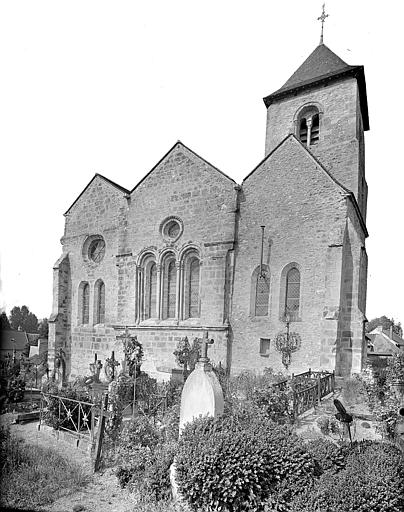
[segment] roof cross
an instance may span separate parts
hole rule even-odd
[[[317,19],[321,21],[322,26],[321,29],[320,44],[323,44],[323,31],[325,19],[330,15],[326,14],[325,13],[325,3],[323,3],[322,8],[322,12],[321,16],[317,18]]]

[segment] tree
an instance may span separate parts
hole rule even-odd
[[[31,333],[38,333],[38,319],[35,314],[29,311],[27,306],[23,305],[21,308],[16,306],[11,310],[9,319],[10,323],[12,329],[16,330],[20,330]]]
[[[385,330],[389,330],[392,325],[393,329],[393,332],[402,338],[403,332],[400,322],[395,323],[394,319],[390,319],[384,315],[373,319],[368,322],[366,327],[366,331],[369,332],[373,331],[376,327],[381,326]]]
[[[38,332],[39,333],[41,337],[47,338],[48,336],[49,329],[48,320],[47,318],[43,318],[39,323]]]
[[[7,316],[5,312],[2,312],[0,315],[0,330],[11,330],[11,326]]]

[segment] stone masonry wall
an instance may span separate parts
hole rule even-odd
[[[128,326],[144,345],[146,356],[145,365],[156,375],[175,366],[173,353],[180,338],[187,336],[202,335],[205,328],[216,341],[211,351],[213,359],[226,364],[227,346],[227,325],[225,321],[226,302],[229,298],[226,294],[226,259],[228,251],[233,248],[236,195],[235,183],[179,143],[133,191],[129,198],[100,177],[96,178],[69,211],[66,221],[65,235],[62,240],[65,252],[69,253],[71,264],[72,302],[72,340],[71,377],[89,373],[88,366],[95,354],[104,361],[114,349],[117,358],[123,346],[115,337],[121,327]],[[164,320],[153,318],[140,322],[136,315],[136,270],[142,254],[149,249],[159,259],[166,249],[172,251],[179,262],[188,247],[197,250],[201,258],[200,279],[200,293],[201,311],[200,318]],[[97,264],[88,260],[83,249],[86,239],[93,235],[102,235],[107,243],[104,259]],[[105,325],[95,325],[94,285],[98,279],[103,279],[106,289]],[[167,242],[161,234],[160,225],[169,216],[180,217],[184,231],[175,243]],[[88,325],[82,325],[79,313],[79,286],[83,281],[90,284],[90,316]]]
[[[297,127],[294,121],[299,110],[305,105],[313,104],[318,105],[320,112],[320,126],[319,143],[309,148],[339,182],[354,193],[360,206],[365,215],[366,207],[363,197],[362,187],[366,187],[364,179],[364,172],[361,168],[360,155],[364,158],[363,143],[363,137],[361,137],[362,123],[357,124],[357,116],[361,116],[359,105],[358,89],[356,79],[352,78],[346,78],[326,85],[322,85],[300,93],[296,96],[287,97],[276,102],[269,106],[267,113],[267,129],[265,154],[267,155],[290,133],[297,133]]]
[[[116,264],[116,257],[122,217],[126,217],[127,207],[127,202],[122,191],[112,185],[101,177],[97,176],[70,209],[66,215],[65,236],[61,239],[64,249],[69,255],[71,271],[71,337],[72,349],[70,378],[79,374],[80,369],[85,368],[88,375],[88,364],[94,359],[94,353],[98,350],[102,351],[100,343],[104,343],[104,349],[113,340],[113,329],[108,327],[116,322],[117,318],[118,286],[118,270]],[[86,241],[93,235],[100,235],[104,238],[106,246],[104,258],[99,263],[95,263],[88,258],[85,251]],[[95,326],[95,284],[98,279],[102,279],[105,285],[105,324]],[[82,282],[88,282],[90,287],[89,323],[82,326],[79,308],[79,290]]]
[[[240,214],[239,245],[237,252],[232,314],[231,321],[234,338],[232,349],[232,371],[237,372],[243,369],[262,369],[267,366],[282,371],[281,355],[275,350],[274,338],[280,331],[284,332],[286,328],[281,316],[285,306],[281,303],[281,274],[284,267],[292,262],[298,263],[301,274],[300,321],[291,323],[291,330],[300,333],[302,340],[301,349],[292,355],[291,372],[297,373],[309,369],[334,369],[333,362],[322,358],[323,314],[339,310],[341,262],[330,257],[330,247],[339,242],[345,226],[347,209],[345,195],[292,136],[247,178],[243,184]],[[261,237],[260,225],[266,225],[264,261],[270,268],[270,296],[268,316],[254,317],[250,312],[251,276],[260,261]],[[269,357],[262,357],[259,353],[260,337],[270,339]],[[328,328],[329,336],[336,340],[336,323]]]

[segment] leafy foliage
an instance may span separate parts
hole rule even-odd
[[[345,467],[345,459],[344,454],[345,450],[340,446],[329,440],[322,438],[308,441],[305,446],[306,450],[310,453],[317,462],[322,474],[326,471],[337,472]]]
[[[74,425],[78,422],[79,409],[77,408],[72,412],[70,418],[64,407],[59,407],[59,402],[58,398],[52,397],[47,397],[47,410],[45,414],[45,421],[47,424],[55,429],[62,427],[69,429],[75,429]],[[92,402],[87,389],[69,384],[69,385],[60,389],[56,386],[49,383],[44,389],[47,393],[56,395],[60,397],[86,402]],[[84,413],[90,414],[91,405],[83,405],[82,408]],[[72,402],[66,401],[66,408],[70,408],[72,406]]]
[[[169,469],[173,461],[175,452],[175,443],[164,443],[162,435],[146,417],[139,416],[133,419],[129,426],[124,428],[120,436],[121,442],[118,450],[119,456],[116,474],[121,487],[135,488],[145,497],[154,501],[165,499],[170,495]]]
[[[383,316],[375,318],[369,321],[366,326],[366,331],[369,332],[373,331],[377,327],[381,325],[383,329],[388,330],[392,325],[393,329],[393,332],[402,337],[403,333],[402,327],[400,322],[395,323],[394,319],[390,319],[384,315]]]
[[[186,425],[182,433],[176,458],[177,481],[180,491],[194,509],[235,511],[252,509],[259,511],[266,509],[264,502],[269,502],[280,510],[287,510],[287,504],[296,492],[310,483],[318,470],[315,461],[304,448],[302,443],[289,427],[276,425],[264,415],[241,410],[232,416],[224,416],[215,421],[211,418],[200,418]]]
[[[13,307],[10,313],[9,320],[12,330],[20,330],[30,333],[38,333],[38,319],[35,314],[29,311],[28,307],[24,305],[21,307],[17,306]]]
[[[291,422],[293,421],[293,412],[291,405],[289,393],[269,387],[265,388],[255,389],[252,398],[253,403],[269,418],[274,421],[281,424]]]
[[[3,310],[0,315],[0,331],[5,330],[11,330],[11,326],[8,318],[6,313]]]
[[[14,403],[22,401],[24,397],[24,393],[26,385],[24,379],[19,376],[16,376],[10,380],[8,385],[7,394],[9,401]]]
[[[39,323],[38,330],[39,335],[44,338],[47,338],[49,333],[49,327],[48,320],[47,318],[43,318]]]
[[[377,429],[385,439],[394,440],[396,436],[396,426],[399,419],[399,409],[402,399],[395,392],[396,383],[404,381],[404,356],[400,354],[391,358],[388,362],[386,367],[378,368],[372,368],[368,367],[362,374],[361,378],[368,397],[369,406],[378,421]]]
[[[319,510],[323,512],[344,512],[353,510],[361,512],[399,512],[404,505],[404,469],[402,455],[399,449],[393,445],[371,441],[365,441],[354,445],[353,449],[348,449],[345,459],[345,467],[336,474],[332,471],[326,471],[313,485],[302,492],[300,496],[296,496],[291,505],[290,512],[311,512]]]

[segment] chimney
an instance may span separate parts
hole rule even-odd
[[[391,324],[390,327],[390,338],[393,339],[393,324]]]

